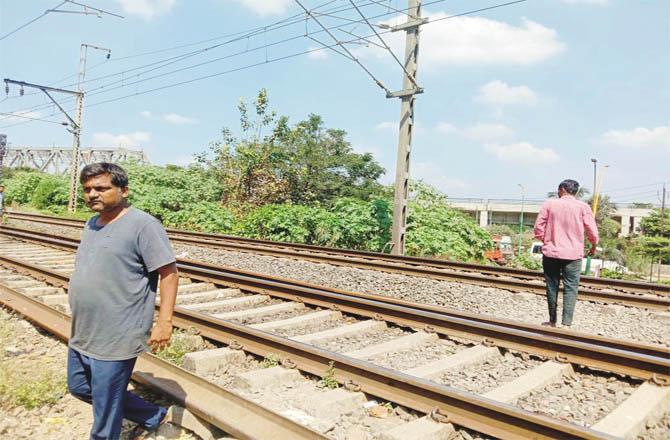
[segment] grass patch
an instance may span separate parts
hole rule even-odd
[[[280,359],[278,355],[274,353],[270,353],[262,360],[261,365],[264,368],[269,368],[278,366],[280,362]]]
[[[183,330],[175,330],[172,335],[169,345],[164,348],[157,350],[155,354],[160,358],[180,366],[183,364],[184,356],[188,353],[204,349],[204,341],[194,333]]]
[[[333,389],[339,388],[339,384],[335,377],[335,370],[334,361],[331,361],[328,368],[319,382],[319,385],[324,388]]]
[[[57,373],[50,371],[46,365],[38,366],[27,369],[22,363],[5,361],[0,363],[0,407],[12,407],[21,406],[29,410],[43,406],[55,404],[59,400],[67,393],[66,378],[65,373]]]

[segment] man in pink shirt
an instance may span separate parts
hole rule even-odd
[[[563,326],[571,326],[578,292],[582,258],[584,254],[584,235],[585,231],[591,246],[589,256],[594,254],[599,238],[597,226],[590,207],[585,203],[575,198],[580,185],[574,180],[567,179],[559,184],[558,191],[559,199],[548,199],[543,205],[535,223],[534,234],[536,238],[543,241],[543,267],[546,284],[546,288],[549,313],[549,321],[542,324],[556,327],[557,319],[557,300],[560,281],[562,276],[564,287],[562,322]]]

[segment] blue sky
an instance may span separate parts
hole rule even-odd
[[[443,19],[448,16],[503,3],[495,0],[424,1],[423,15],[433,21],[422,27],[418,80],[426,92],[417,98],[411,176],[424,179],[452,197],[520,198],[520,183],[529,198],[541,198],[564,178],[575,178],[591,189],[593,176],[591,157],[597,158],[599,166],[608,165],[602,189],[618,202],[655,201],[662,182],[670,182],[670,2],[662,0],[534,0],[465,16]],[[153,162],[184,164],[218,138],[222,126],[238,128],[237,101],[242,97],[251,100],[262,86],[269,90],[271,107],[297,122],[313,112],[322,116],[328,127],[345,129],[356,151],[370,151],[387,170],[384,182],[391,182],[395,167],[400,101],[388,98],[357,64],[328,49],[292,56],[333,42],[312,18],[306,21],[298,3],[292,0],[93,0],[84,3],[126,16],[122,18],[50,13],[8,37],[1,37],[57,5],[59,0],[0,0],[0,77],[75,89],[81,42],[112,49],[109,61],[101,51],[88,50],[83,146],[144,148]],[[60,122],[65,119],[37,92],[27,89],[21,98],[15,85],[7,98],[0,94],[0,129],[14,146],[71,146],[71,135],[61,125],[25,119],[29,117]],[[300,0],[341,40],[374,35],[348,0]],[[402,71],[387,51],[360,41],[346,45],[360,61],[391,90],[400,89]],[[374,26],[404,21],[404,16],[392,10],[406,7],[406,0],[354,0]],[[384,33],[382,37],[402,60],[404,34]],[[218,73],[222,75],[148,93],[142,92]],[[277,22],[297,16],[292,24],[278,28]],[[73,107],[64,95],[57,95],[67,110]],[[66,4],[59,9],[78,9]]]

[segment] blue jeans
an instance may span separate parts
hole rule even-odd
[[[166,409],[145,401],[141,398],[127,391],[127,387],[137,358],[118,361],[96,360],[69,348],[68,353],[67,380],[69,392],[79,399],[92,404],[93,408],[94,418],[90,439],[95,440],[116,440],[120,437],[123,417],[136,423],[148,430],[155,430],[167,413]]]
[[[563,298],[562,324],[568,326],[572,325],[574,311],[576,303],[580,278],[581,266],[581,259],[575,260],[567,260],[543,256],[543,268],[546,284],[546,293],[548,305],[550,322],[555,324],[557,319],[557,301],[560,282],[562,277],[564,287]]]

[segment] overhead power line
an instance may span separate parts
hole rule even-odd
[[[109,103],[166,89],[188,84],[223,75],[241,71],[273,63],[324,50],[335,48],[340,44],[333,44],[322,47],[304,50],[254,63],[222,71],[164,85],[149,89],[136,92],[93,103],[87,106],[92,107]],[[235,56],[235,54],[213,60],[182,68],[144,79],[127,83],[121,86],[106,90],[101,90],[96,93],[86,94],[90,96],[137,84],[178,72],[201,66],[206,64]],[[429,25],[435,23],[458,17],[491,10],[525,2],[526,0],[518,0],[447,16],[429,21],[424,25]],[[259,50],[304,36],[304,34],[299,36],[286,38],[273,43],[262,45],[255,48],[252,50]],[[345,45],[368,39],[375,36],[370,34],[363,37],[357,37],[341,42]],[[31,121],[25,121],[0,127],[1,128],[7,128]],[[441,3],[447,0],[436,0],[427,4]],[[388,34],[392,30],[384,30],[380,35]],[[108,85],[104,85],[92,90],[104,89]],[[51,104],[45,104],[40,107],[49,107]],[[60,102],[68,102],[67,98]],[[334,28],[341,27],[342,25],[332,27]],[[388,15],[390,14],[380,14],[380,16]]]
[[[51,10],[45,10],[43,13],[24,24],[13,30],[5,34],[0,37],[0,41],[4,40],[10,36],[26,27],[42,18],[47,15],[50,11]],[[50,9],[55,9],[67,3],[67,1],[62,1],[54,7]]]
[[[104,15],[111,15],[120,18],[124,18],[123,16],[96,8],[70,0],[64,0],[55,6],[44,11],[43,13],[17,28],[1,36],[0,37],[0,41],[5,39],[35,22],[44,17],[50,13],[66,13],[90,15],[95,15],[99,16]],[[60,7],[68,3],[71,4],[82,7],[84,11],[68,10],[61,10]]]
[[[32,117],[16,114],[0,112],[0,115],[5,115],[10,117],[11,118],[17,118],[24,119],[32,121],[38,121],[57,124],[62,125],[67,125],[67,123],[63,123],[47,119],[35,117]]]

